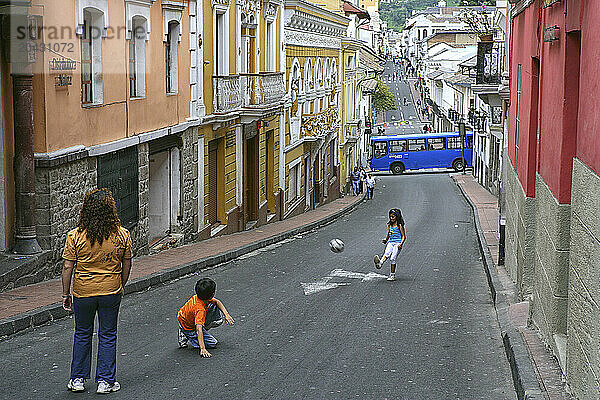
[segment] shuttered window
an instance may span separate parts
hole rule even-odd
[[[120,219],[123,226],[129,229],[138,223],[139,215],[139,207],[138,166],[138,157],[137,146],[128,148],[98,157],[97,173],[98,175],[97,180],[98,188],[108,188],[113,194]]]

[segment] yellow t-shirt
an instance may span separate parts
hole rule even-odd
[[[96,242],[92,247],[87,237],[86,231],[80,232],[77,227],[68,233],[62,257],[66,260],[75,261],[75,268],[73,286],[73,296],[78,297],[86,297],[115,294],[122,292],[121,274],[122,270],[121,260],[132,258],[132,246],[130,232],[121,226],[118,231],[102,242],[102,246]]]

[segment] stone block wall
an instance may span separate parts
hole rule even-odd
[[[182,187],[182,214],[183,218],[181,224],[185,243],[196,240],[198,235],[198,145],[198,137],[197,128],[190,128],[182,134],[183,147],[181,152],[182,174],[183,172]]]
[[[148,213],[149,193],[149,148],[148,143],[143,143],[138,146],[138,181],[139,199],[138,197],[139,208],[138,223],[131,230],[131,234],[134,257],[147,254],[149,253],[149,244],[148,231],[149,217]]]
[[[579,160],[574,158],[571,209],[569,277],[568,290],[567,353],[567,381],[575,397],[583,399],[600,399],[600,229],[600,177]]]
[[[530,298],[533,290],[535,246],[536,198],[527,198],[510,159],[505,154],[504,161],[507,165],[505,186],[506,194],[506,236],[505,259],[505,268],[517,286],[520,299]]]
[[[564,360],[563,346],[556,346],[557,337],[565,337],[567,328],[568,272],[569,268],[570,218],[571,208],[570,204],[560,204],[542,178],[538,173],[536,177],[536,221],[534,266],[535,274],[532,306],[532,322],[537,326],[544,341],[553,349],[559,360]]]
[[[35,172],[36,178],[36,222],[38,241],[41,247],[52,252],[51,258],[53,261],[46,271],[37,271],[44,276],[41,280],[59,275],[62,267],[62,253],[68,231],[76,227],[85,194],[89,191],[96,188],[97,182],[96,169],[96,158],[87,157],[72,162],[58,163],[52,166],[44,167],[36,166]]]

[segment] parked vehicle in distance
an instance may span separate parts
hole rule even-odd
[[[473,149],[473,132],[469,130],[466,134],[464,150],[464,160],[459,132],[426,133],[386,136],[371,136],[371,149],[370,166],[372,171],[389,171],[395,174],[400,174],[407,170],[415,170],[431,168],[452,168],[457,171],[463,170],[463,162],[468,167],[472,167]]]

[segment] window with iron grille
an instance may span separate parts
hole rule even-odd
[[[139,200],[138,196],[139,192],[138,181],[138,156],[137,147],[135,146],[104,155],[98,157],[97,164],[97,180],[98,188],[108,188],[112,193],[114,197],[119,217],[123,226],[129,229],[137,224],[139,217]]]
[[[82,104],[90,104],[93,102],[92,69],[92,29],[93,29],[91,21],[92,16],[88,11],[84,11],[84,16],[83,33],[81,37],[81,81],[81,100]]]
[[[498,106],[493,106],[495,107],[491,107],[491,123],[495,125],[497,125],[501,124],[502,120],[502,107]]]
[[[171,28],[167,35],[167,40],[165,44],[165,52],[166,74],[166,93],[172,93],[171,82],[171,71],[172,67],[171,60]]]
[[[518,63],[517,78],[517,85],[516,92],[517,96],[516,105],[515,131],[515,164],[514,168],[518,173],[518,166],[519,144],[519,139],[520,119],[521,97],[522,73],[522,65]]]
[[[135,42],[136,40],[135,32],[129,42],[129,71],[130,93],[130,97],[137,97],[136,82],[136,50],[135,52],[136,44]]]

